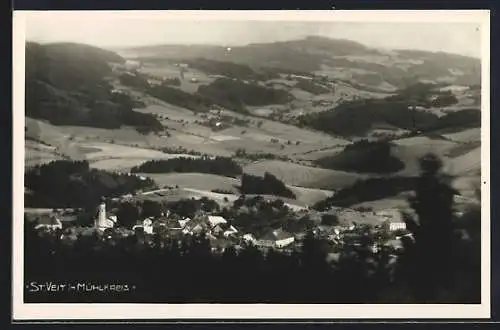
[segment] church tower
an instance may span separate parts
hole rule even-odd
[[[105,199],[103,198],[101,198],[101,202],[98,207],[98,212],[97,217],[95,223],[95,227],[98,228],[102,228],[106,227],[106,210]]]

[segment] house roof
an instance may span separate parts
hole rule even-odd
[[[290,238],[294,236],[287,232],[281,229],[276,229],[278,230],[273,231],[273,234],[276,240],[281,240]]]
[[[212,227],[213,227],[219,224],[225,224],[228,222],[223,217],[219,216],[208,216],[208,221]]]
[[[188,217],[181,220],[178,220],[181,225],[183,225],[183,226],[191,221],[191,218]]]
[[[180,222],[179,220],[173,219],[167,219],[166,223],[165,221],[167,227],[170,228],[181,228],[183,227]]]
[[[212,228],[214,229],[219,228],[224,231],[231,230],[232,225],[231,227],[229,224],[225,223],[220,223],[216,225]]]

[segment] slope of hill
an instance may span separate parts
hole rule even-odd
[[[127,95],[113,93],[112,87],[105,79],[111,72],[110,62],[119,63],[125,62],[123,58],[111,52],[87,45],[68,43],[61,43],[44,45],[28,42],[26,48],[26,116],[41,119],[45,119],[56,125],[78,125],[111,128],[118,128],[124,125],[129,125],[145,131],[161,129],[161,124],[151,116],[132,111],[132,109],[141,105]]]
[[[345,102],[330,110],[302,115],[298,119],[298,125],[312,128],[336,135],[345,136],[366,136],[376,126],[384,125],[398,129],[413,130],[418,130],[426,132],[447,131],[448,133],[481,126],[481,114],[479,108],[471,108],[454,111],[441,116],[431,110],[436,101],[434,89],[435,85],[418,84],[402,90],[396,94],[382,99],[367,99]]]
[[[289,185],[298,186],[307,188],[324,189],[338,189],[344,186],[352,184],[359,178],[364,176],[353,173],[349,173],[341,171],[337,171],[312,167],[281,161],[272,160],[270,161],[262,161],[253,163],[248,165],[244,168],[244,172],[253,175],[263,176],[266,171],[274,175],[279,179]]]

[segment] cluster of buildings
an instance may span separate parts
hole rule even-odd
[[[234,226],[229,223],[224,217],[220,216],[201,213],[192,218],[188,218],[179,219],[168,212],[159,217],[149,217],[140,221],[132,227],[132,233],[144,235],[152,235],[157,233],[164,234],[175,237],[184,236],[193,236],[205,233],[211,242],[223,250],[228,246],[241,243],[252,244],[259,247],[266,248],[284,248],[295,242],[295,236],[281,229],[275,230],[257,239],[252,233],[245,233],[241,232]],[[118,221],[117,216],[106,212],[106,206],[103,200],[98,208],[98,213],[94,223],[94,229],[102,232],[114,228]]]
[[[94,222],[93,228],[71,228],[65,235],[74,239],[79,235],[93,235],[97,233],[109,235],[110,231],[117,233],[121,236],[138,235],[146,240],[156,233],[170,237],[179,237],[194,236],[204,233],[209,240],[213,251],[223,252],[229,245],[238,248],[245,244],[250,244],[265,250],[273,248],[289,251],[295,246],[300,246],[302,240],[305,236],[306,232],[290,233],[282,229],[270,230],[262,236],[256,237],[254,233],[240,231],[222,216],[200,213],[192,218],[181,218],[168,212],[158,217],[151,217],[138,221],[131,230],[116,226],[119,218],[115,215],[106,211],[106,206],[104,198],[99,205]],[[344,223],[340,225],[329,226],[323,225],[317,225],[313,232],[317,237],[321,237],[335,246],[341,245],[352,236],[356,236],[356,230],[364,226],[351,223]],[[381,226],[371,227],[374,232],[394,233],[406,229],[405,223],[395,210],[377,212],[377,216],[381,217]],[[35,228],[51,231],[63,228],[63,223],[56,215],[45,217]],[[374,251],[378,248],[374,245]]]

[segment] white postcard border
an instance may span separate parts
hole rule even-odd
[[[12,294],[13,320],[66,320],[79,319],[84,320],[101,319],[112,320],[145,319],[153,320],[166,319],[367,319],[412,319],[417,318],[440,319],[454,319],[490,318],[490,310],[490,160],[489,155],[490,145],[490,27],[489,10],[470,10],[368,11],[127,11],[85,12],[94,15],[106,15],[110,17],[127,15],[152,19],[187,20],[249,20],[294,21],[377,22],[419,22],[423,23],[436,22],[479,23],[481,27],[482,49],[482,91],[481,96],[482,112],[481,145],[482,179],[482,300],[481,305],[385,305],[295,304],[291,305],[281,304],[51,304],[23,303],[24,273],[23,264],[24,162],[24,69],[25,23],[27,17],[38,13],[29,11],[15,11],[13,17],[13,231],[12,276],[13,281]],[[43,12],[43,15],[51,14],[82,15],[81,11],[68,12]]]

